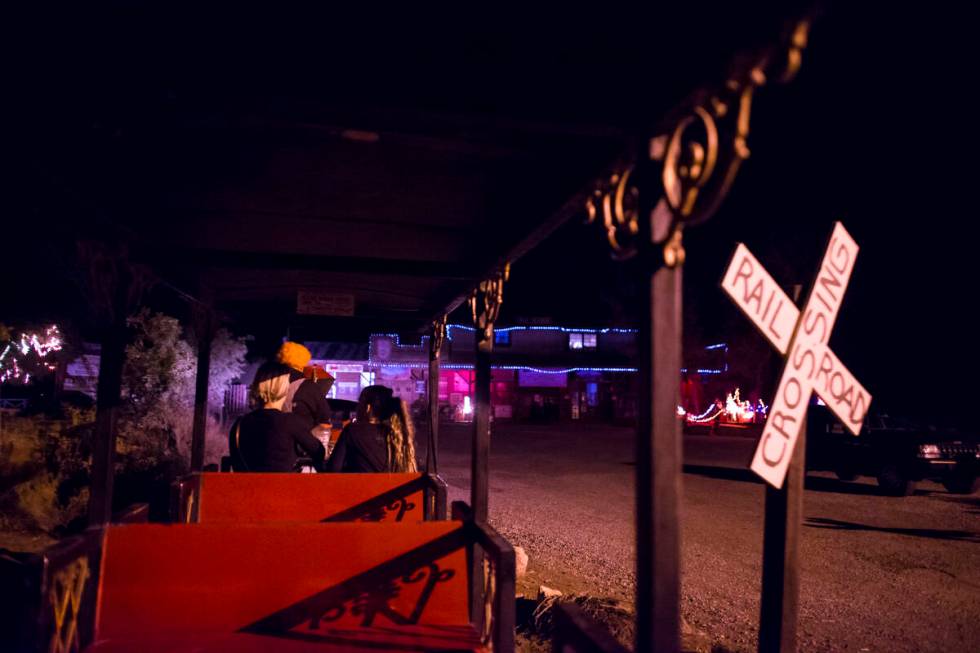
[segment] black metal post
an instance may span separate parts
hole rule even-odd
[[[650,275],[648,285],[649,305],[645,311],[640,337],[641,391],[638,397],[639,418],[636,444],[637,594],[637,621],[636,650],[672,653],[679,650],[680,598],[680,549],[679,512],[682,456],[680,424],[676,417],[681,361],[682,298],[682,268],[661,267]]]
[[[490,410],[491,357],[493,346],[493,328],[491,324],[487,330],[489,334],[478,328],[476,332],[475,365],[474,430],[472,456],[471,501],[474,518],[479,523],[486,523],[488,518],[490,428]]]
[[[638,418],[636,441],[636,547],[637,565],[635,650],[675,653],[680,649],[680,552],[679,513],[682,459],[681,426],[676,413],[679,395],[682,336],[682,266],[684,257],[680,229],[671,213],[655,194],[641,192],[637,213],[638,249],[642,266],[641,272],[646,301],[642,310],[638,347],[640,374],[637,400]],[[656,185],[652,167],[637,166],[634,181],[639,188]]]
[[[198,319],[198,354],[196,378],[195,398],[191,450],[191,472],[201,472],[204,464],[207,423],[211,343],[213,333],[211,312],[205,311]]]
[[[471,491],[472,519],[478,525],[485,525],[488,521],[489,473],[489,461],[491,417],[490,411],[491,357],[494,340],[494,325],[502,300],[503,284],[507,278],[509,266],[493,278],[483,281],[469,298],[475,329],[474,333],[475,355],[474,425],[471,464]],[[470,561],[471,576],[470,611],[472,624],[482,631],[485,618],[483,609],[486,574],[483,551],[479,544],[473,544]]]
[[[429,440],[427,449],[425,469],[426,473],[438,474],[439,395],[440,363],[441,347],[445,330],[445,318],[442,322],[434,323],[429,340],[429,359],[427,383],[428,389]]]
[[[491,410],[491,358],[494,340],[494,325],[502,303],[503,287],[509,275],[509,263],[503,269],[490,278],[481,282],[470,297],[470,304],[474,327],[475,360],[474,421],[471,478],[471,501],[474,520],[479,524],[485,524],[488,519],[489,461]]]

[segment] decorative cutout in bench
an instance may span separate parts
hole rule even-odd
[[[463,529],[455,529],[440,537],[244,627],[238,631],[278,638],[351,644],[362,643],[363,633],[355,629],[379,627],[378,619],[383,618],[395,626],[419,625],[438,586],[458,578],[465,578],[465,558],[462,554],[468,542]],[[467,599],[465,583],[461,585],[454,583],[455,590],[460,590],[456,599],[465,606]],[[456,627],[449,627],[457,636],[463,631]],[[478,639],[475,632],[467,631],[468,636]]]
[[[49,597],[53,612],[54,630],[52,634],[49,650],[53,653],[65,653],[79,650],[80,646],[78,631],[78,617],[83,595],[90,575],[88,558],[84,556],[69,563],[55,573],[52,580]]]
[[[412,481],[323,519],[324,522],[339,521],[402,521],[406,513],[416,510],[416,503],[409,500],[413,495],[426,489],[427,482],[424,477]]]

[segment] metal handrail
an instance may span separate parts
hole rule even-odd
[[[454,501],[452,505],[452,519],[463,521],[467,537],[471,542],[470,562],[471,576],[471,619],[476,627],[488,637],[495,652],[510,652],[514,650],[514,633],[516,617],[515,589],[516,565],[514,547],[489,525],[474,520],[472,509],[464,501]]]

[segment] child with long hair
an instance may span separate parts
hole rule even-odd
[[[385,419],[381,420],[387,432],[386,434],[388,470],[394,472],[418,472],[415,450],[414,433],[414,426],[407,402],[397,397],[393,397],[385,403]]]
[[[415,457],[414,428],[406,402],[393,396],[392,389],[374,384],[363,389],[359,398],[357,420],[344,429],[327,464],[327,471],[338,472],[414,472],[418,470]]]

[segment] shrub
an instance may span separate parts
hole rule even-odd
[[[197,356],[194,346],[184,338],[177,319],[143,310],[129,320],[133,339],[127,348],[123,375],[122,404],[118,412],[114,502],[117,509],[135,502],[151,502],[151,517],[161,518],[165,514],[169,483],[188,468],[191,439]],[[59,535],[83,523],[88,502],[95,409],[66,402],[54,411],[60,418],[52,419],[44,416],[4,417],[0,434],[0,530],[37,530]],[[213,339],[209,386],[209,408],[204,462],[217,462],[227,449],[227,436],[218,419],[225,389],[245,370],[246,342],[221,329]]]

